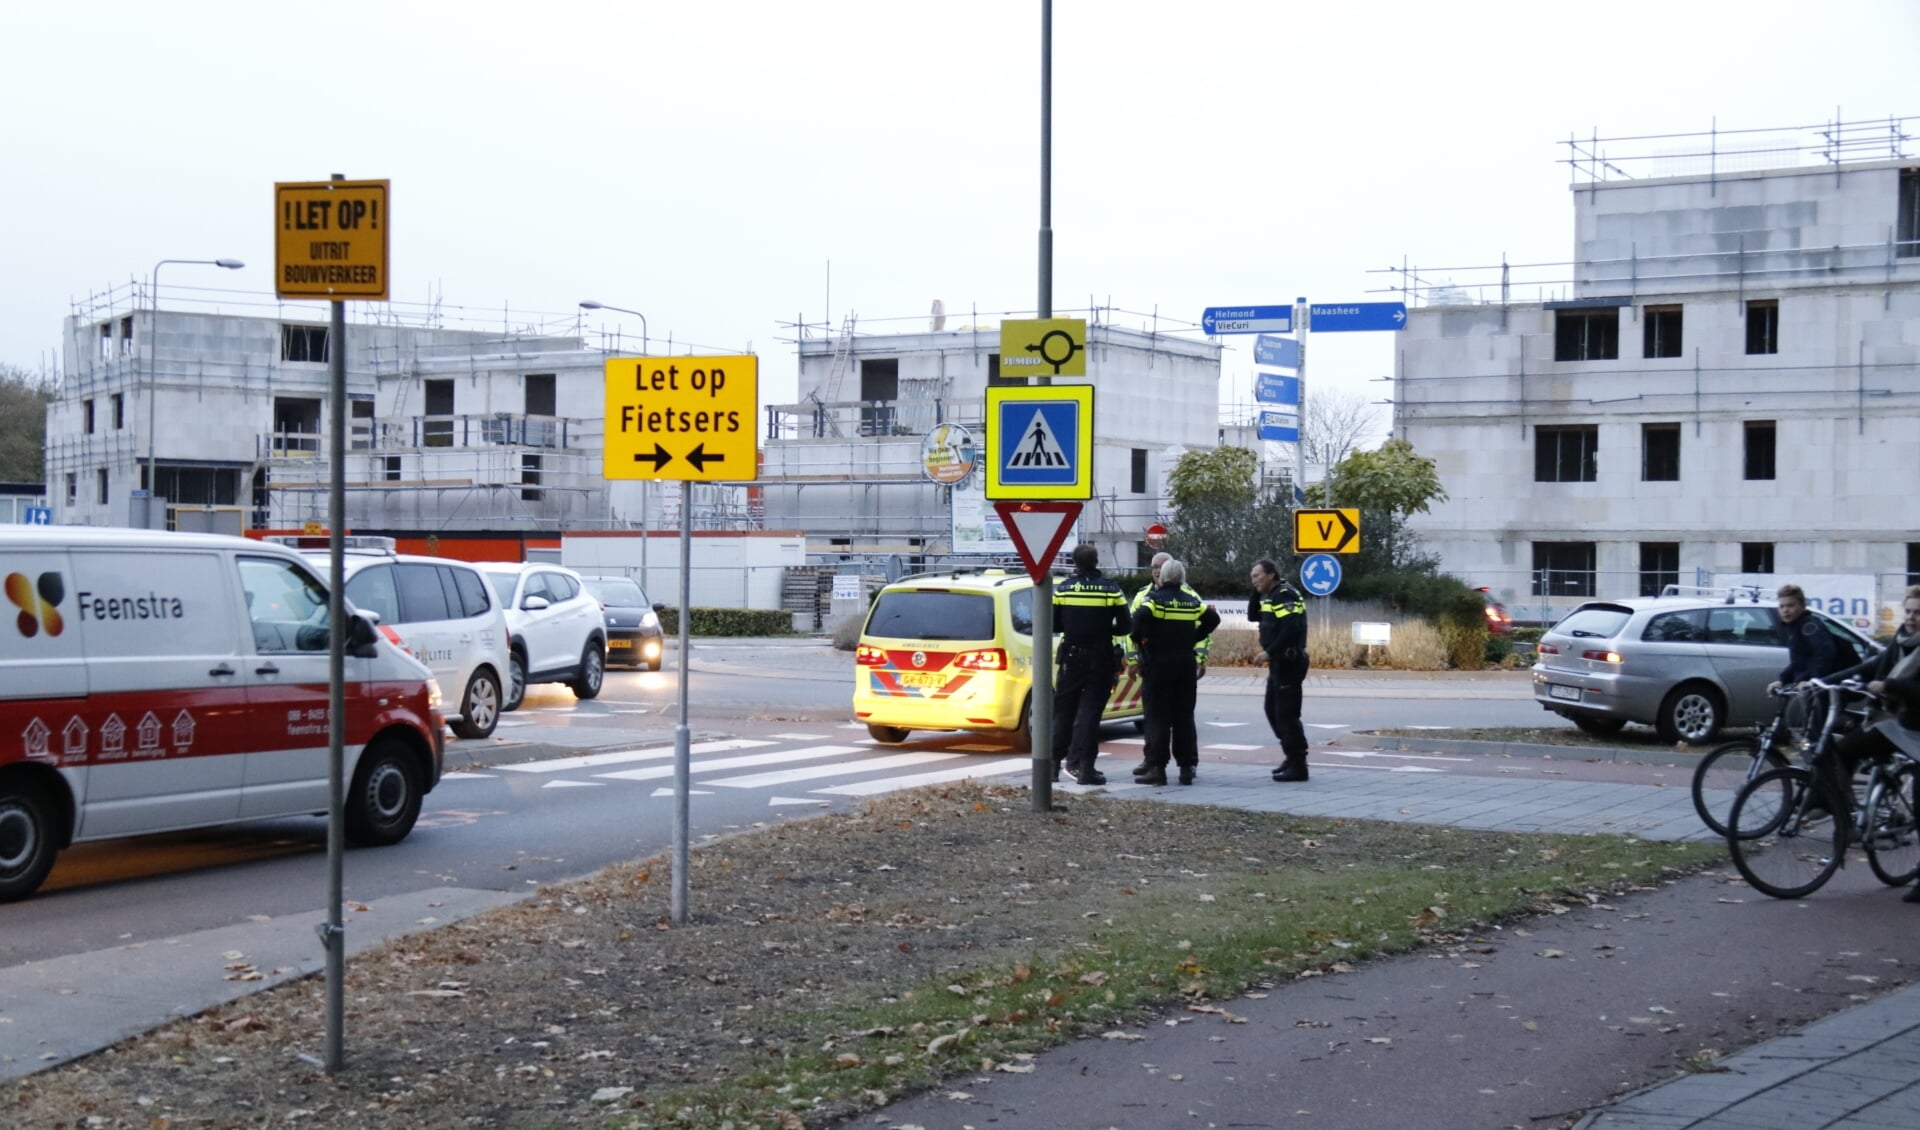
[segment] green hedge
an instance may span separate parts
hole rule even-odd
[[[1516,627],[1512,634],[1513,641],[1517,643],[1538,643],[1544,636],[1546,629],[1535,627]]]
[[[759,610],[728,608],[695,607],[691,609],[690,634],[697,637],[755,637],[792,635],[793,614],[785,610]],[[671,606],[659,614],[663,633],[670,638],[678,635],[678,608]]]

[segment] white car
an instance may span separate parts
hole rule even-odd
[[[448,714],[448,725],[455,735],[469,740],[491,737],[506,705],[510,673],[509,632],[501,601],[496,600],[481,573],[469,563],[441,558],[355,550],[345,553],[346,598],[358,611],[376,614],[382,631],[431,669],[439,683],[450,692],[458,688],[459,697]],[[323,575],[328,567],[327,555],[308,551],[306,556]]]
[[[506,709],[517,709],[529,684],[554,681],[568,685],[579,699],[593,699],[600,693],[605,673],[607,630],[600,602],[585,588],[579,575],[560,566],[541,563],[479,565],[504,605],[509,633],[510,665]]]

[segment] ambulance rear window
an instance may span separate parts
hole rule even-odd
[[[880,638],[955,641],[990,641],[995,638],[993,597],[987,595],[949,592],[919,591],[890,591],[881,593],[866,627],[866,635]]]

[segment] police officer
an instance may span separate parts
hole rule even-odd
[[[1284,762],[1271,773],[1277,782],[1303,782],[1308,780],[1308,746],[1300,718],[1303,684],[1309,665],[1305,599],[1281,578],[1276,563],[1270,559],[1260,559],[1251,569],[1250,580],[1257,593],[1249,603],[1248,616],[1258,627],[1261,653],[1254,661],[1268,666],[1264,706],[1267,719],[1282,747]]]
[[[1118,659],[1114,638],[1129,631],[1126,597],[1118,585],[1101,574],[1095,548],[1083,543],[1071,552],[1075,573],[1055,587],[1053,602],[1056,630],[1064,635],[1058,650],[1052,758],[1056,781],[1063,765],[1080,785],[1105,784],[1105,777],[1095,767],[1100,721],[1117,675]]]
[[[1197,738],[1195,727],[1197,644],[1205,641],[1219,624],[1220,616],[1185,586],[1185,565],[1171,558],[1157,569],[1158,584],[1136,605],[1132,621],[1132,635],[1141,655],[1146,728],[1146,774],[1135,773],[1140,784],[1166,785],[1169,756],[1179,765],[1179,783],[1192,785],[1197,768]]]
[[[1173,557],[1163,550],[1152,557],[1149,568],[1151,583],[1136,591],[1129,605],[1129,621],[1143,604],[1151,591],[1161,583],[1160,568]],[[1197,640],[1194,646],[1195,679],[1204,678],[1212,640],[1209,634]],[[1130,634],[1122,640],[1127,662],[1137,667],[1140,662],[1139,649]],[[1131,770],[1134,777],[1142,777],[1152,772],[1153,766],[1150,760],[1144,759]],[[1182,591],[1197,601],[1201,598],[1195,589],[1183,583]]]

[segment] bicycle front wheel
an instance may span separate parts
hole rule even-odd
[[[1814,804],[1815,792],[1811,775],[1803,768],[1791,767],[1765,771],[1741,789],[1730,811],[1726,838],[1732,859],[1741,876],[1754,888],[1771,897],[1789,899],[1804,897],[1820,888],[1840,866],[1845,844],[1840,823],[1823,807]]]
[[[1743,786],[1766,770],[1787,767],[1789,762],[1778,750],[1768,749],[1763,754],[1758,740],[1750,738],[1724,744],[1704,755],[1696,768],[1692,781],[1692,801],[1703,822],[1718,835],[1727,835],[1728,828],[1726,822],[1734,797]]]
[[[1916,821],[1916,788],[1920,788],[1920,775],[1912,764],[1905,764],[1897,771],[1876,775],[1876,784],[1869,798],[1862,835],[1869,864],[1876,877],[1889,886],[1903,886],[1913,881],[1920,872],[1920,821]]]

